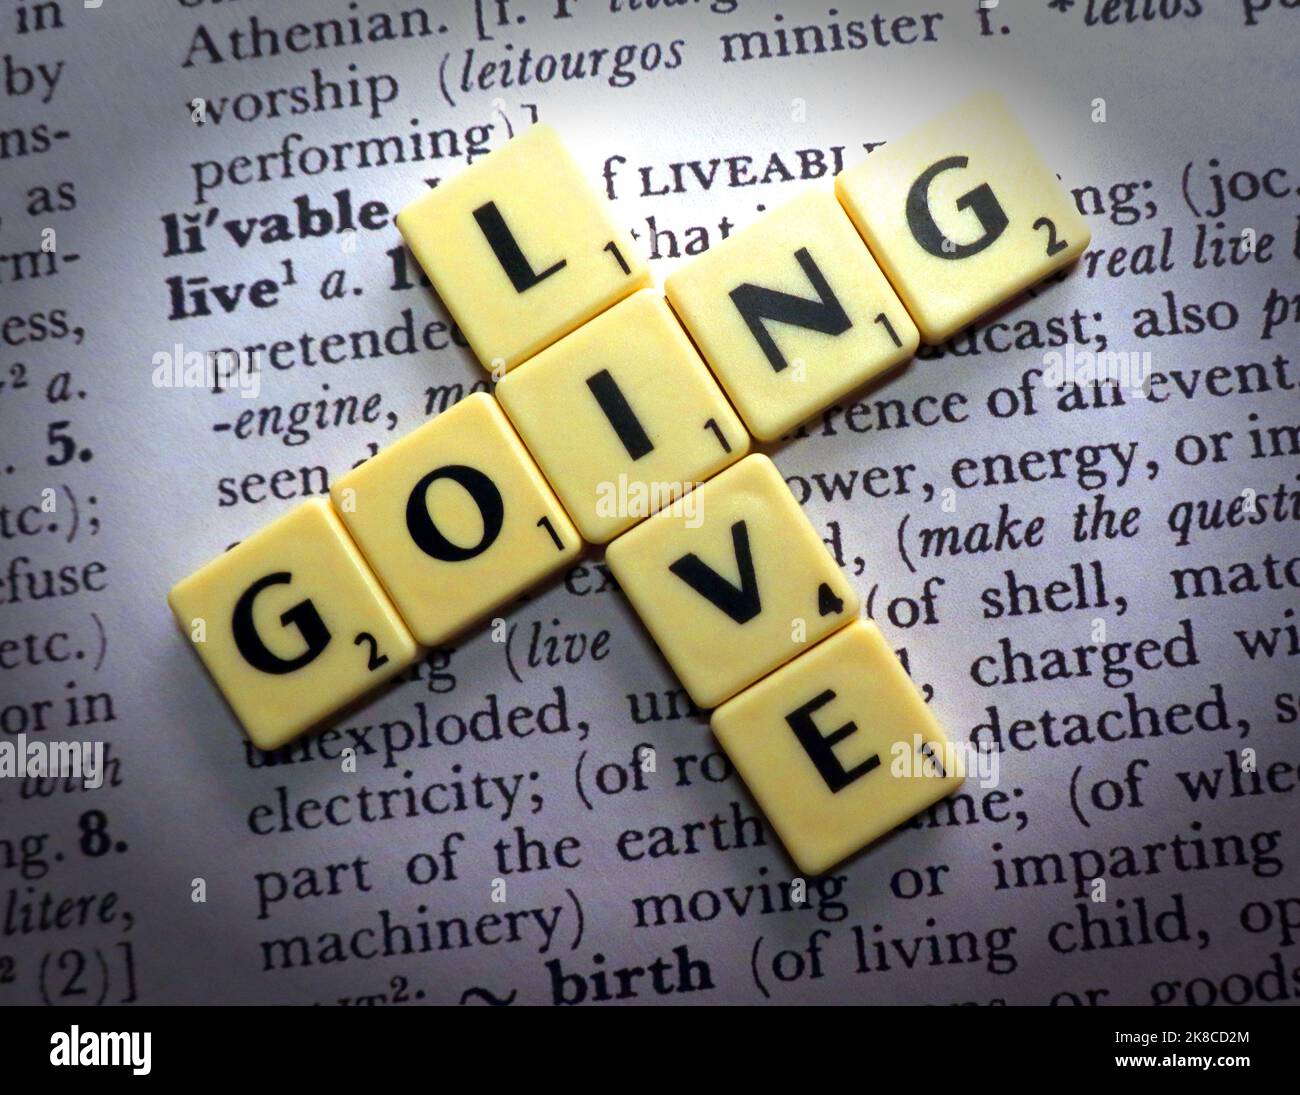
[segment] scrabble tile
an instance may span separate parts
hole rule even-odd
[[[773,440],[873,377],[911,358],[918,345],[917,329],[841,207],[832,195],[812,190],[773,211],[668,276],[665,293],[751,431],[758,439]]]
[[[950,754],[945,734],[876,625],[857,620],[718,708],[710,719],[714,733],[800,870],[813,875],[822,873],[962,784],[961,759]]]
[[[612,542],[607,549],[606,563],[694,702],[704,708],[715,706],[858,615],[858,599],[769,458],[755,453],[686,495],[682,505],[661,511]]]
[[[174,586],[168,597],[173,613],[255,745],[263,749],[275,749],[410,665],[420,653],[415,641],[327,500],[316,499],[303,503]]]
[[[331,485],[335,507],[419,642],[435,647],[574,561],[586,547],[493,396],[477,392],[371,458]]]
[[[479,161],[401,209],[396,219],[400,232],[484,366],[499,376],[650,281],[649,271],[626,231],[615,226],[607,201],[593,189],[550,126],[534,125]]]
[[[532,359],[526,368],[509,373],[496,387],[497,397],[583,535],[589,541],[603,543],[746,454],[750,437],[660,294],[654,290],[644,290],[624,300]]]
[[[929,344],[941,342],[1003,302],[1077,258],[1090,242],[1091,235],[1071,196],[1041,158],[999,95],[982,92],[898,140],[892,141],[837,177],[836,192]]]

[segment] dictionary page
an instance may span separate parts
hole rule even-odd
[[[87,3],[19,1],[4,6],[0,147],[0,740],[35,756],[65,742],[103,746],[102,785],[16,773],[0,780],[0,1003],[780,1003],[1173,1004],[1294,1002],[1300,987],[1297,809],[1300,310],[1296,36],[1300,12],[1266,0],[888,4],[572,0]],[[598,549],[564,575],[288,750],[253,751],[165,605],[170,585],[489,380],[428,288],[392,224],[396,210],[539,119],[553,124],[662,276],[715,242],[982,88],[1002,91],[1088,220],[1094,242],[1077,266],[770,448],[775,462],[955,742],[992,745],[997,766],[820,880],[802,880],[605,569]],[[247,355],[254,367],[215,377],[184,368],[221,350]]]

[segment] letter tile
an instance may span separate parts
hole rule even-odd
[[[650,284],[649,270],[625,230],[616,227],[607,202],[594,190],[550,126],[534,125],[483,159],[404,207],[395,218],[399,230],[483,365],[500,376],[632,292]]]
[[[873,377],[910,359],[918,345],[917,329],[841,207],[830,194],[813,191],[781,206],[671,274],[664,287],[668,298],[751,431],[758,439],[773,440]]]
[[[420,653],[415,641],[329,503],[321,498],[303,503],[174,586],[167,598],[176,618],[256,747],[275,749],[410,665]]]
[[[855,621],[718,708],[710,719],[714,733],[800,870],[816,876],[959,787],[964,763],[952,754],[946,735],[878,628],[867,621]]]
[[[1041,158],[999,94],[980,93],[918,129],[870,154],[866,161],[841,173],[836,180],[836,192],[928,343],[940,343],[997,306],[1076,259],[1088,245],[1092,235],[1069,194]]]
[[[603,544],[747,453],[750,437],[658,291],[646,289],[626,299],[536,356],[527,367],[508,374],[496,387],[499,400],[585,538]]]
[[[656,514],[609,544],[605,558],[615,577],[696,705],[713,707],[858,615],[858,598],[769,458],[752,454],[685,496],[682,505]]]
[[[574,561],[586,547],[493,397],[476,392],[373,457],[331,485],[331,497],[342,518],[417,639],[425,646],[438,646],[495,609]]]

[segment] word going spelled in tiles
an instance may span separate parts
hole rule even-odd
[[[302,504],[174,586],[169,595],[171,609],[256,746],[272,750],[415,662],[418,652],[416,642],[329,503],[318,498]]]
[[[1074,202],[1038,154],[999,95],[984,92],[888,145],[836,178],[836,192],[928,343],[939,343],[1031,285],[1078,258],[1092,237]]]
[[[746,454],[751,439],[660,294],[646,289],[618,304],[505,377],[497,386],[498,398],[587,540],[602,544]]]
[[[477,392],[334,482],[329,493],[339,514],[419,643],[434,647],[575,560],[585,545],[493,397]]]
[[[713,708],[713,731],[801,870],[822,872],[959,785],[944,734],[880,631],[859,619],[858,597],[768,457],[749,453],[752,437],[775,439],[855,388],[910,359],[921,341],[939,341],[1075,258],[1090,240],[1071,200],[995,96],[979,95],[838,176],[835,195],[812,192],[783,205],[671,274],[663,294],[650,287],[649,269],[549,127],[535,126],[400,211],[397,226],[483,365],[493,372],[499,398],[474,394],[332,483],[330,498],[301,505],[174,587],[171,608],[256,746],[274,749],[410,664],[423,646],[437,646],[568,565],[591,543],[605,543],[609,568],[696,705]]]
[[[665,292],[754,435],[763,440],[774,440],[827,405],[882,372],[911,359],[919,344],[917,329],[839,203],[829,194],[810,192],[767,214],[751,227],[732,236],[668,277]]]
[[[696,705],[712,708],[858,615],[859,600],[770,459],[753,454],[684,497],[681,505],[663,510],[610,544],[606,557],[610,569]]]
[[[635,290],[650,285],[649,267],[633,248],[628,232],[615,227],[604,201],[589,185],[551,127],[537,124],[459,176],[441,184],[399,212],[396,219],[399,230],[481,362],[498,374],[515,366]]]
[[[914,683],[875,624],[857,620],[718,708],[711,717],[714,733],[798,866],[808,873],[819,874],[955,789],[962,781],[950,744]]]

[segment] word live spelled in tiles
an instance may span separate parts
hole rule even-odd
[[[833,401],[910,358],[921,341],[940,341],[1074,259],[1091,239],[1071,200],[996,96],[980,94],[839,175],[834,191],[797,197],[670,275],[663,295],[651,288],[648,267],[549,127],[535,126],[400,211],[397,226],[481,361],[498,382],[497,396],[472,395],[334,482],[329,499],[304,503],[173,587],[171,609],[256,746],[275,749],[410,665],[424,646],[437,646],[575,561],[590,543],[606,543],[609,568],[695,703],[713,711],[713,731],[801,871],[821,873],[959,785],[940,726],[877,627],[859,619],[859,599],[769,458],[748,454],[752,438],[777,439]]]

